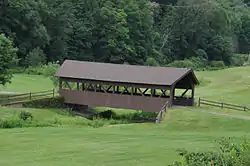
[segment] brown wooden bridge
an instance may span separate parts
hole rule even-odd
[[[69,104],[89,106],[101,106],[115,108],[119,108],[139,110],[154,112],[159,112],[166,103],[168,103],[168,107],[175,105],[190,106],[194,105],[194,95],[195,85],[199,84],[193,70],[185,68],[176,68],[156,67],[114,64],[77,61],[71,60],[65,60],[56,74],[59,79],[59,94],[63,96],[65,100],[65,103]],[[176,93],[176,89],[182,90],[182,93],[178,94]],[[189,96],[185,96],[189,90],[190,92]]]

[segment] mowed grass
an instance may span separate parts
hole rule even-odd
[[[200,112],[196,112],[179,109],[170,111],[164,122],[159,125],[149,123],[145,124],[115,125],[98,128],[93,128],[85,126],[78,126],[66,125],[59,127],[1,129],[0,132],[0,152],[1,156],[0,161],[0,165],[16,166],[14,165],[32,166],[55,165],[61,166],[72,165],[93,165],[97,166],[136,165],[150,166],[153,165],[160,166],[169,164],[179,159],[176,150],[184,148],[191,151],[216,150],[215,140],[225,136],[235,137],[238,139],[242,136],[250,136],[249,129],[250,121],[220,116],[212,115]],[[24,109],[33,113],[34,116],[41,120],[46,119],[52,119],[56,116],[74,122],[76,117],[71,117],[65,114],[59,114],[58,110],[36,109]],[[8,117],[21,110],[17,108],[0,108],[1,117]]]
[[[52,81],[50,79],[40,75],[33,75],[19,74],[15,74],[11,81],[11,83],[6,85],[7,86],[0,86],[0,91],[16,92],[21,93],[35,92],[40,91],[47,90],[51,90],[54,88],[53,85]]]
[[[249,101],[250,95],[250,66],[247,66],[243,67],[238,67],[215,71],[208,71],[196,72],[197,76],[201,83],[201,85],[196,89],[195,96],[197,97],[201,97],[209,100],[221,101],[229,103],[233,103],[238,104],[250,106],[250,99]]]

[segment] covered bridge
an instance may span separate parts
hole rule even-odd
[[[169,100],[169,106],[176,105],[192,106],[194,103],[194,89],[198,82],[193,70],[185,68],[175,68],[140,66],[90,62],[69,60],[65,60],[56,74],[59,79],[59,93],[65,98],[65,103],[78,105],[99,106],[139,110],[155,112],[159,112],[162,106]],[[189,95],[186,94],[189,90]]]

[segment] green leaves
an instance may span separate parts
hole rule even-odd
[[[9,70],[12,66],[13,64],[14,66],[17,61],[16,54],[17,49],[15,48],[11,40],[7,38],[4,34],[0,34],[0,84],[2,85],[6,85],[4,84],[9,83],[12,77],[12,75],[9,71]]]
[[[90,61],[113,62],[111,63],[147,64],[147,58],[152,58],[161,65],[165,65],[176,60],[181,60],[200,57],[209,61],[222,60],[229,66],[233,50],[233,43],[239,36],[239,49],[245,53],[250,51],[248,47],[249,43],[249,9],[239,0],[162,0],[155,0],[153,4],[150,0],[128,0],[124,1],[120,0],[74,0],[70,1],[64,0],[9,0],[9,4],[5,11],[4,17],[0,17],[0,33],[3,32],[12,39],[18,48],[17,54],[20,59],[20,65],[36,65],[46,60],[49,62],[59,61],[61,62],[65,59],[72,59]],[[40,51],[35,50],[39,47]]]

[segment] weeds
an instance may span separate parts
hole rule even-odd
[[[87,126],[96,128],[105,126],[105,125],[126,124],[130,123],[130,120],[127,120],[126,118],[131,116],[133,120],[134,117],[139,117],[139,114],[135,114],[128,116],[119,116],[111,112],[100,114],[102,116],[94,116],[92,120],[87,119],[83,117],[78,116],[74,116],[67,111],[63,114],[68,114],[64,116],[62,115],[55,116],[50,119],[36,119],[36,118],[31,112],[25,111],[23,111],[18,114],[13,115],[13,116],[8,118],[0,119],[0,128],[12,128],[33,127],[47,127],[68,126],[73,126],[71,125],[78,126]],[[111,116],[113,116],[118,119],[115,119]]]

